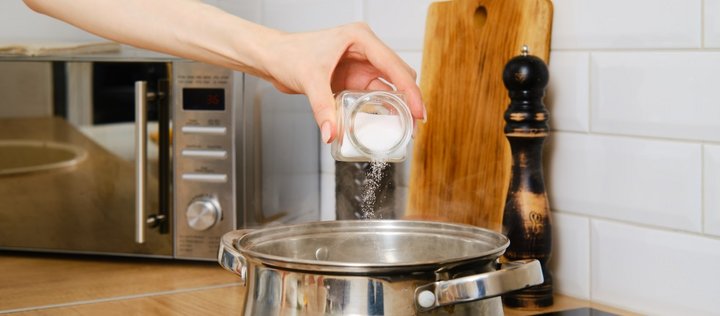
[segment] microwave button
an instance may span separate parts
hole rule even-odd
[[[189,125],[187,126],[182,126],[181,130],[183,133],[190,134],[215,135],[227,135],[227,127],[221,126],[199,126]]]
[[[223,150],[210,150],[188,149],[183,149],[180,154],[185,157],[194,158],[217,159],[227,159],[227,151]]]
[[[183,180],[190,181],[206,182],[219,183],[223,183],[227,182],[227,174],[201,173],[183,173],[181,177]]]
[[[201,197],[193,200],[188,206],[186,212],[186,217],[188,226],[193,229],[199,231],[204,231],[214,226],[220,220],[221,209],[217,199],[205,197]]]

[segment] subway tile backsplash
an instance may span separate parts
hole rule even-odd
[[[701,44],[701,36],[702,0],[553,0],[555,9],[552,40],[552,49],[635,49],[658,48],[699,48]]]
[[[553,235],[552,256],[550,262],[550,268],[554,271],[553,278],[555,289],[560,292],[565,293],[571,293],[572,296],[584,299],[590,299],[590,231],[589,220],[587,217],[555,212],[552,217]]]
[[[720,259],[720,240],[677,232],[659,230],[602,220],[591,220],[592,298],[598,302],[621,306],[648,315],[717,315],[720,305],[718,297],[720,290],[720,269],[717,269],[717,263]]]
[[[550,81],[547,90],[547,96],[544,101],[550,113],[550,125],[554,130],[588,132],[589,126],[589,53],[585,52],[551,52],[549,68],[550,74]]]
[[[717,95],[718,80],[715,74],[720,72],[720,52],[671,52],[654,51],[650,52],[629,52],[591,53],[591,80],[592,131],[597,132],[696,140],[720,141],[720,106]]]
[[[704,229],[704,233],[720,236],[720,146],[716,145],[705,145],[703,149],[704,155],[704,171],[703,178],[704,190],[703,194],[704,198],[704,217],[705,221]]]
[[[395,0],[391,1],[383,0],[365,0],[366,15],[365,16],[367,22],[373,29],[375,33],[393,49],[404,51],[410,50],[415,51],[421,51],[425,32],[425,18],[428,6],[433,0]]]
[[[304,31],[314,31],[352,22],[362,21],[363,13],[363,4],[361,0],[347,0],[343,1],[327,0],[259,0],[263,3],[262,24],[285,31],[293,32]]]
[[[704,47],[709,48],[720,48],[720,0],[704,0]]]
[[[701,191],[701,146],[697,144],[596,135],[555,132],[549,144],[547,183],[551,207],[557,210],[694,232],[700,232],[702,228]]]

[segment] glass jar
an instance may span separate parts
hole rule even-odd
[[[407,149],[412,136],[413,122],[411,113],[402,94],[388,91],[344,91],[336,95],[337,119],[338,134],[331,146],[331,151],[334,158],[339,161],[374,161],[401,162],[406,159]]]

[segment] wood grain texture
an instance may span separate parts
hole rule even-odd
[[[18,312],[11,315],[222,315],[239,314],[242,298],[245,294],[245,287],[238,285],[238,277],[220,268],[215,262],[192,262],[161,260],[37,254],[0,253],[0,314],[10,309],[26,308],[26,312]],[[582,307],[591,307],[621,315],[635,315],[628,312],[595,303],[563,296],[555,296],[556,304],[549,308],[531,311],[505,308],[505,314],[509,316],[530,315]],[[163,291],[177,291],[169,294]]]
[[[511,155],[503,130],[503,114],[509,102],[502,80],[502,72],[506,62],[519,53],[523,44],[527,44],[533,54],[547,61],[549,56],[552,7],[550,0],[455,0],[433,3],[428,10],[422,68],[421,88],[428,113],[427,123],[418,127],[415,140],[406,217],[412,219],[422,219],[466,223],[500,231],[505,200],[509,182]]]
[[[125,316],[130,315],[186,315],[190,316],[199,315],[239,315],[242,307],[242,298],[245,294],[245,287],[238,285],[227,287],[187,292],[174,294],[158,295],[114,301],[75,305],[64,307],[37,310],[20,313],[12,315],[53,315],[57,316],[68,315],[78,316],[83,315]]]
[[[0,253],[0,311],[14,309],[105,299],[122,296],[147,294],[157,292],[178,290],[237,283],[239,278],[220,268],[216,262],[191,262],[150,259],[118,258],[91,256],[70,256],[64,255]]]

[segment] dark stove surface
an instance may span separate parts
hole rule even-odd
[[[541,315],[546,316],[619,316],[615,314],[602,311],[592,308],[578,308],[576,309],[566,310],[562,311],[550,312],[537,315],[539,316]]]

